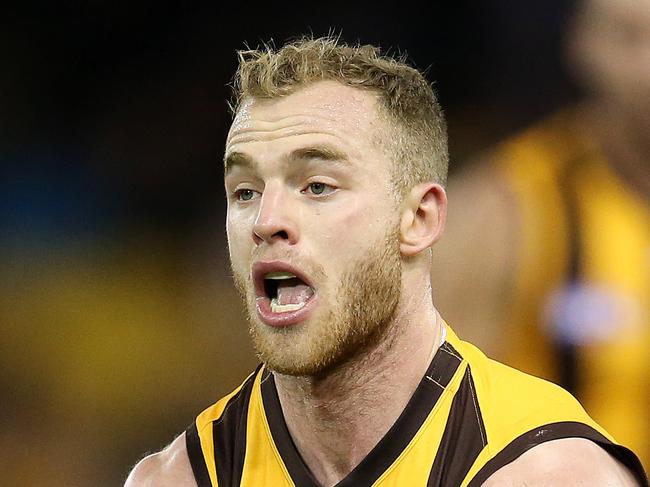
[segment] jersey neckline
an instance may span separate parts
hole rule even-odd
[[[350,487],[362,485],[372,485],[398,458],[415,436],[431,412],[462,362],[460,355],[448,342],[444,342],[435,354],[427,370],[406,406],[394,424],[363,460],[345,477],[334,487]],[[283,415],[273,374],[265,368],[262,372],[261,389],[262,400],[272,439],[285,466],[294,484],[306,487],[319,487],[318,483],[300,455],[291,437]]]

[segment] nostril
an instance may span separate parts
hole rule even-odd
[[[288,231],[281,230],[274,233],[270,234],[270,238],[268,233],[262,233],[257,231],[253,231],[252,237],[256,245],[260,245],[262,242],[266,241],[269,243],[275,240],[287,241],[290,239]]]

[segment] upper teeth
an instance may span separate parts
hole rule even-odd
[[[292,274],[287,272],[276,271],[274,272],[270,272],[265,275],[265,279],[280,280],[296,278],[296,276]]]

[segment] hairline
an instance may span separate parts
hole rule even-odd
[[[384,98],[382,91],[378,88],[349,84],[344,79],[333,77],[324,77],[319,79],[298,82],[294,84],[284,93],[270,96],[264,96],[249,94],[243,94],[233,103],[229,104],[232,112],[233,122],[244,105],[257,101],[270,101],[279,100],[292,95],[299,91],[321,82],[328,81],[336,82],[340,85],[373,95],[374,103],[374,114],[377,120],[381,123],[381,127],[374,127],[372,141],[388,158],[390,163],[390,180],[394,199],[398,201],[409,188],[399,188],[397,170],[400,163],[401,154],[395,144],[391,142],[390,130],[400,130],[405,136],[409,131],[405,124],[396,114],[392,113]],[[439,181],[431,180],[437,183]]]

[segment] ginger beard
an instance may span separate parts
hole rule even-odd
[[[373,245],[343,274],[335,292],[319,296],[320,302],[314,313],[303,323],[283,328],[276,328],[263,324],[257,316],[254,290],[250,275],[245,277],[233,270],[235,284],[245,302],[253,345],[259,358],[270,369],[282,374],[297,376],[322,376],[349,360],[359,353],[381,342],[394,319],[401,292],[401,256],[396,233],[394,229]],[[311,275],[326,275],[321,267],[317,266],[313,269],[307,269]]]

